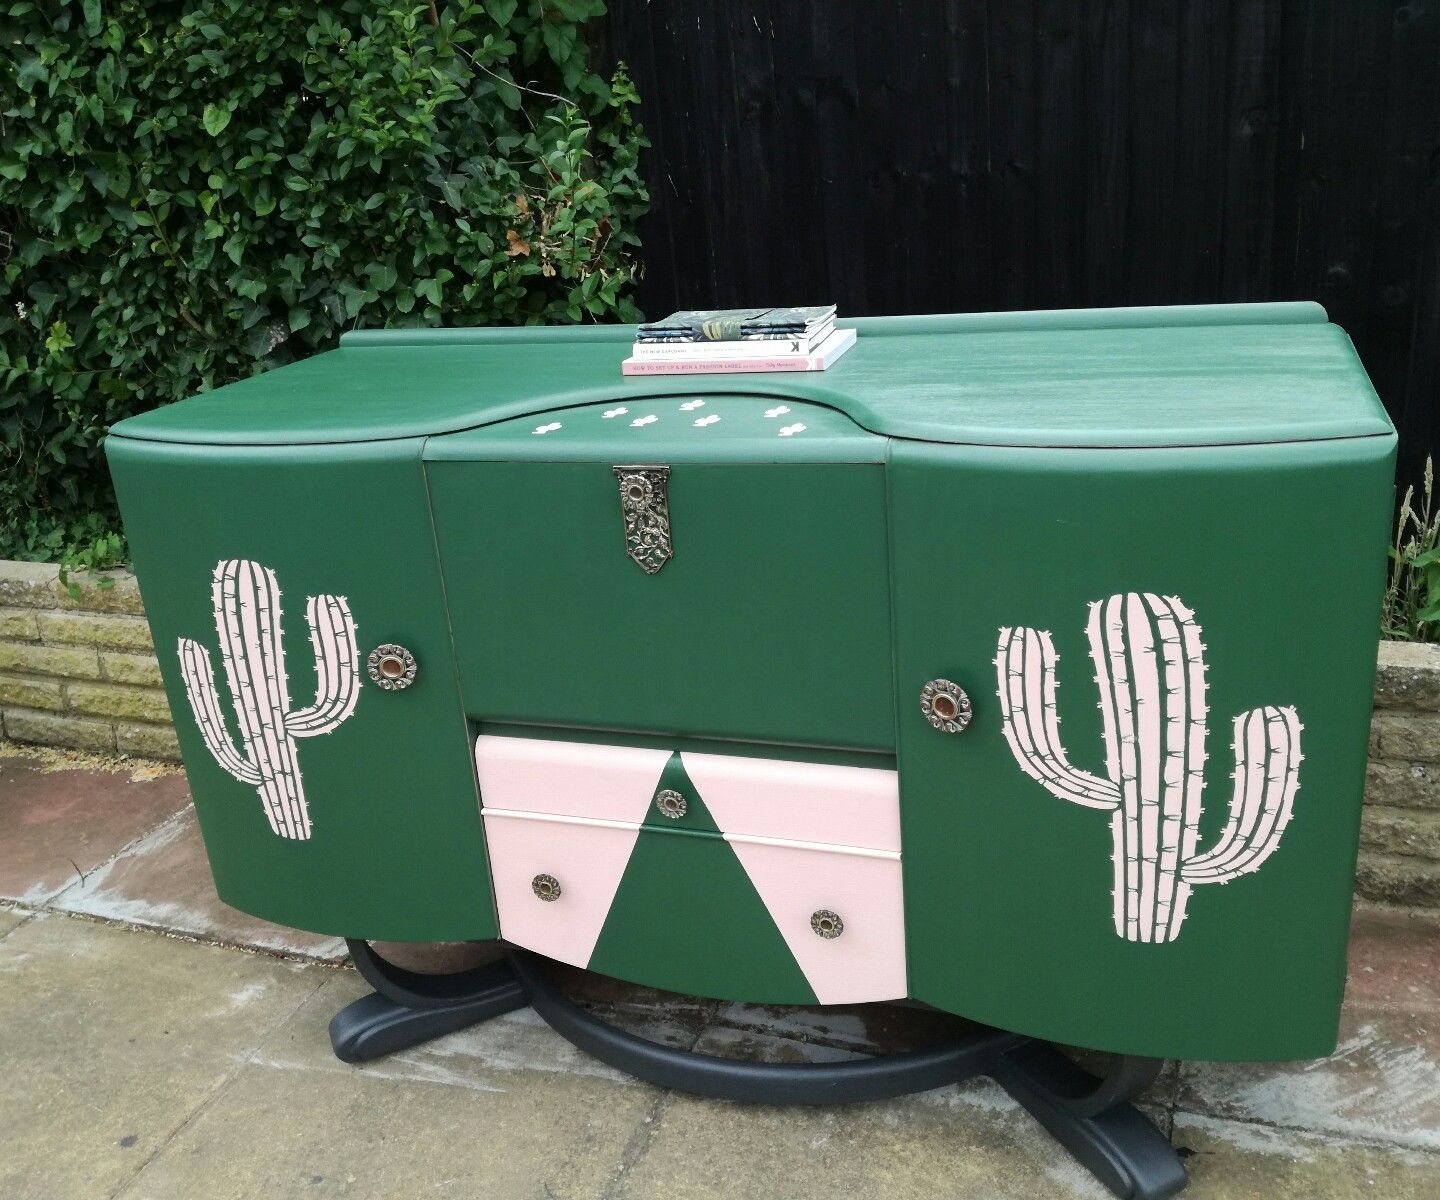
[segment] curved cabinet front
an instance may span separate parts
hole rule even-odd
[[[334,935],[383,940],[456,940],[494,937],[495,925],[466,724],[457,692],[417,441],[302,447],[205,447],[111,437],[106,446],[197,812],[220,896],[228,904],[271,921]],[[368,674],[373,648],[398,645],[393,675],[383,654],[373,664],[382,686]]]
[[[981,1021],[1074,1045],[1163,1058],[1280,1059],[1320,1056],[1333,1050],[1342,991],[1378,626],[1394,440],[1378,437],[1295,444],[1141,450],[990,449],[896,443],[891,465],[900,768],[911,989],[916,998]],[[955,681],[973,699],[973,720],[959,736],[937,731],[920,712],[922,688],[936,676]],[[932,497],[943,491],[962,520],[935,520]],[[935,604],[934,579],[944,572],[947,604]]]

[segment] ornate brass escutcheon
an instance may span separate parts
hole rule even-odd
[[[973,713],[971,701],[963,689],[949,679],[937,678],[926,683],[922,689],[920,703],[921,712],[928,723],[941,732],[952,734],[962,732],[970,723]]]
[[[405,690],[414,682],[418,669],[414,655],[406,647],[396,644],[382,644],[373,649],[367,659],[367,672],[373,683],[387,691]]]
[[[679,819],[685,816],[688,806],[686,799],[681,793],[671,789],[664,789],[658,793],[655,799],[656,805],[660,813],[669,819]]]
[[[668,499],[668,467],[648,465],[613,466],[618,483],[624,525],[625,545],[628,556],[648,574],[656,574],[673,555]]]

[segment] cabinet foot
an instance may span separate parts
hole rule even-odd
[[[828,1104],[880,1099],[926,1090],[979,1075],[990,1075],[1113,1194],[1126,1200],[1166,1200],[1188,1183],[1181,1161],[1161,1132],[1129,1102],[1154,1081],[1160,1061],[1119,1057],[1104,1079],[1095,1080],[1048,1044],[1003,1030],[981,1027],[956,1039],[917,1050],[840,1063],[776,1064],[741,1061],[674,1049],[616,1028],[562,995],[545,976],[539,958],[512,948],[508,962],[498,962],[453,975],[433,976],[410,972],[384,961],[364,942],[349,943],[357,967],[377,991],[339,1011],[329,1024],[332,1047],[343,1062],[365,1062],[529,1005],[560,1035],[597,1059],[658,1086],[727,1101],[775,1104]]]

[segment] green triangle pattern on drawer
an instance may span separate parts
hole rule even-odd
[[[588,965],[590,970],[672,991],[755,1003],[816,1004],[817,998],[732,847],[720,835],[676,754],[668,763],[656,792],[669,787],[687,797],[687,814],[678,820],[667,819],[653,807],[641,830]],[[695,828],[680,827],[693,820]]]
[[[685,769],[680,753],[674,752],[670,757],[660,779],[643,823],[644,827],[673,831],[677,830],[717,834],[721,832]],[[666,816],[659,807],[660,794],[666,791],[677,792],[684,798],[686,810],[683,816],[676,818]]]

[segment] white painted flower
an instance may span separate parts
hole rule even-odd
[[[602,414],[603,419],[612,419],[618,416],[624,415],[630,412],[628,408],[623,406],[610,409],[606,411]]]
[[[533,431],[533,435],[543,435],[562,428],[562,424],[558,422],[553,422],[536,427]]]
[[[796,423],[781,428],[778,435],[785,438],[804,431],[807,427],[802,423]]]
[[[702,399],[696,399],[680,404],[681,411],[689,412],[705,406],[706,402]]]
[[[720,421],[720,416],[712,414],[707,416],[696,419],[692,424],[696,427],[706,427]]]
[[[630,423],[632,427],[643,427],[658,421],[658,416],[651,414],[635,419]]]
[[[767,410],[763,415],[767,418],[774,418],[787,414],[791,411],[788,406],[780,405]]]

